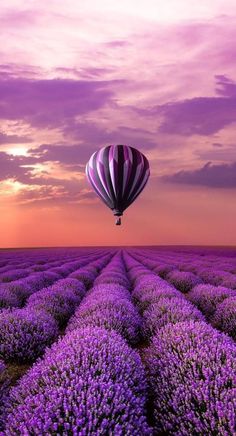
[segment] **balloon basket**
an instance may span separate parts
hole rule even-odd
[[[115,224],[117,225],[121,225],[121,219],[122,218],[118,217],[117,216]]]

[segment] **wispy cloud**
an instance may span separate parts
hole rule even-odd
[[[32,142],[32,139],[27,136],[23,136],[10,134],[7,134],[3,132],[0,132],[0,145],[7,144],[27,144]]]
[[[210,162],[207,162],[204,166],[198,169],[186,171],[180,171],[174,174],[170,175],[163,176],[162,179],[164,181],[173,183],[177,184],[181,184],[203,186],[213,188],[236,188],[236,162],[229,164],[220,164],[214,165]]]
[[[61,125],[68,119],[94,111],[100,108],[112,98],[112,82],[97,81],[81,81],[61,79],[47,80],[43,80],[13,79],[8,79],[0,80],[0,92],[1,96],[0,109],[0,119],[17,120],[24,120],[36,127],[57,127]]]

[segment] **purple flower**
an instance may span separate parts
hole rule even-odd
[[[118,436],[127,435],[148,435],[152,433],[148,427],[145,416],[146,390],[146,383],[144,370],[139,355],[127,345],[123,339],[116,333],[97,328],[88,328],[86,329],[78,329],[67,335],[46,352],[44,359],[35,364],[11,392],[6,423],[5,435],[9,436],[13,434],[79,434],[85,436],[89,434],[113,434]]]
[[[4,363],[1,359],[0,362],[0,431],[2,428],[3,423],[4,405],[6,401],[9,389],[9,379],[6,372],[6,368]]]
[[[217,286],[222,284],[222,280],[223,281],[232,275],[220,270],[215,269],[215,267],[213,268],[205,268],[201,269],[198,271],[198,275],[204,282],[209,283],[212,285]]]
[[[117,300],[123,299],[127,300],[131,300],[131,295],[129,291],[124,287],[120,285],[116,284],[108,284],[107,283],[103,284],[95,285],[94,287],[87,291],[86,298],[83,303],[88,300],[89,297],[92,293],[92,300],[96,301],[96,302],[101,300],[105,301],[110,297]]]
[[[59,286],[55,285],[53,287],[49,288],[42,289],[34,294],[30,296],[27,306],[29,309],[34,310],[38,313],[38,311],[42,311],[51,315],[59,324],[59,326],[63,326],[74,312],[76,307],[80,302],[83,295],[83,291],[80,296],[75,293],[72,289],[64,289]]]
[[[223,300],[223,302],[217,305],[216,310],[213,317],[211,321],[213,325],[214,326],[220,330],[221,330],[229,335],[235,340],[236,340],[236,296],[232,297],[230,297]]]
[[[161,278],[166,278],[167,275],[172,271],[176,269],[176,266],[167,264],[158,264],[160,265],[156,265],[153,269],[153,271],[157,273]]]
[[[156,276],[152,278],[146,282],[141,280],[134,289],[132,296],[136,304],[142,313],[151,305],[159,301],[160,299],[165,298],[182,297],[182,294],[170,285],[163,280]]]
[[[143,333],[145,338],[149,339],[158,332],[160,328],[164,327],[167,323],[175,324],[179,322],[187,321],[192,320],[200,321],[204,321],[204,317],[200,311],[190,303],[183,298],[175,297],[173,298],[162,298],[157,302],[153,303],[143,314],[144,320]]]
[[[235,296],[235,291],[222,287],[217,287],[210,285],[204,284],[206,285],[199,285],[195,287],[190,291],[188,295],[188,299],[202,311],[207,318],[210,318],[214,313],[216,309],[218,304],[222,302],[226,298],[231,296]]]
[[[19,297],[14,293],[5,285],[0,285],[0,309],[4,308],[13,307],[20,307],[21,305],[21,301]]]
[[[105,328],[109,330],[115,330],[125,338],[131,345],[138,341],[141,328],[141,319],[136,308],[135,308],[131,302],[131,297],[129,291],[120,285],[105,284],[103,285],[97,285],[90,290],[70,321],[66,331],[71,331],[75,329],[88,326]]]
[[[58,334],[58,329],[57,324],[53,318],[49,314],[36,312],[28,308],[29,309],[21,309],[7,310],[0,312],[0,357],[6,361],[13,361],[21,363],[34,360],[37,357],[44,351],[45,347],[53,342]]]
[[[4,273],[1,273],[0,276],[0,281],[3,282],[9,282],[25,277],[29,274],[30,271],[26,269],[12,269],[14,270],[10,270]]]
[[[230,338],[214,329],[204,322],[197,322],[190,321],[174,324],[168,324],[158,332],[152,343],[146,356],[154,409],[155,428],[156,434],[162,433],[181,436],[187,436],[191,434],[202,435],[231,435],[235,434],[236,416],[235,409],[236,387],[235,370],[236,346]]]
[[[72,290],[75,294],[81,297],[82,296],[85,294],[86,290],[85,286],[83,282],[73,278],[64,278],[66,279],[61,279],[57,281],[53,286],[52,284],[52,288],[62,289],[63,291],[68,289]]]
[[[21,306],[25,303],[26,299],[30,296],[32,292],[32,288],[30,284],[24,280],[27,280],[25,279],[19,279],[19,280],[8,283],[4,285],[4,289],[10,290],[8,291],[13,294],[14,294],[19,301]]]
[[[108,272],[104,273],[102,272],[96,279],[94,283],[95,285],[108,283],[107,284],[111,283],[118,284],[127,288],[129,288],[129,282],[127,278],[124,273],[112,272]]]
[[[96,277],[96,274],[91,272],[88,270],[84,268],[82,268],[74,272],[69,275],[69,278],[74,278],[83,282],[86,288],[89,288],[92,284],[94,281]]]
[[[236,290],[236,276],[232,274],[230,274],[230,275],[226,277],[226,278],[222,280],[221,284],[224,288],[225,287]]]
[[[174,286],[179,290],[184,293],[186,293],[190,291],[193,287],[203,282],[202,281],[202,280],[194,274],[190,272],[186,272],[175,270],[174,270],[167,275],[166,279]]]
[[[26,277],[7,284],[6,283],[7,288],[17,295],[17,296],[21,301],[22,306],[29,296],[43,288],[50,285],[60,278],[58,274],[46,272],[36,272]]]
[[[77,328],[88,327],[88,326],[95,327],[102,327],[110,331],[114,330],[118,333],[131,344],[134,344],[138,342],[141,328],[141,319],[136,309],[130,301],[111,299],[97,302],[96,300],[90,302],[90,304],[86,303],[81,305],[77,310],[68,325],[67,331],[71,331]]]

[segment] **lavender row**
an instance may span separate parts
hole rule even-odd
[[[160,328],[170,322],[174,324],[181,321],[192,320],[204,320],[202,313],[183,297],[181,293],[162,279],[150,271],[144,266],[134,259],[125,252],[124,257],[126,263],[129,277],[133,285],[132,296],[133,299],[143,317],[142,334],[145,340],[150,341]]]
[[[36,363],[28,373],[21,379],[19,384],[10,393],[9,400],[5,410],[5,436],[26,435],[32,434],[37,435],[61,434],[66,435],[108,435],[127,436],[149,435],[151,432],[146,422],[145,415],[146,391],[147,387],[144,370],[140,358],[137,353],[128,346],[121,336],[112,331],[108,331],[101,328],[87,328],[74,330],[49,349],[42,360]]]
[[[144,360],[146,364],[149,382],[149,394],[153,406],[155,434],[183,435],[196,434],[202,435],[209,434],[226,435],[235,433],[236,400],[235,360],[236,354],[236,346],[230,338],[214,329],[204,321],[203,315],[181,296],[180,292],[159,277],[153,274],[132,257],[125,253],[124,257],[129,275],[134,287],[132,295],[144,316],[145,331],[151,334],[152,341],[144,353]],[[185,306],[186,302],[190,306]]]
[[[88,293],[70,321],[66,331],[69,332],[77,328],[92,327],[102,327],[108,329],[109,331],[114,330],[127,340],[129,344],[134,345],[139,341],[142,321],[140,316],[137,310],[132,303],[129,288],[130,286],[120,254],[118,253],[103,270],[94,282],[94,286]]]
[[[9,379],[7,375],[6,367],[3,361],[1,359],[0,361],[0,430],[1,430],[4,423],[3,420],[4,409],[4,405],[6,402],[9,390]]]
[[[236,398],[235,364],[236,352],[235,344],[225,335],[219,332],[204,322],[188,321],[165,325],[155,337],[145,356],[148,370],[151,394],[154,407],[155,428],[157,433],[163,432],[170,435],[187,436],[191,434],[198,435],[218,435],[223,436],[235,434]]]
[[[17,387],[12,389],[5,410],[5,435],[50,434],[57,434],[92,435],[96,434],[133,435],[151,435],[152,431],[147,424],[145,416],[147,385],[144,369],[140,357],[133,349],[128,346],[127,342],[133,343],[137,341],[141,319],[132,304],[129,289],[129,284],[119,252],[107,265],[95,279],[94,286],[88,293],[69,323],[64,337],[47,350],[44,358],[36,363],[32,368],[20,381]]]
[[[25,308],[21,309],[5,310],[0,313],[0,356],[6,361],[12,361],[21,363],[35,360],[38,356],[42,354],[45,348],[55,340],[59,333],[59,328],[64,326],[81,301],[85,293],[87,284],[86,277],[91,280],[91,275],[94,280],[98,272],[108,261],[110,257],[108,254],[95,261],[90,262],[88,266],[77,270],[80,280],[74,278],[62,279],[50,287],[41,289],[30,297]]]
[[[187,298],[201,310],[204,314],[209,322],[216,328],[227,334],[236,340],[236,292],[232,290],[219,286],[217,287],[209,285],[200,285],[195,287],[188,293]]]
[[[208,257],[202,260],[202,258],[194,262],[194,257],[192,254],[188,254],[187,262],[186,260],[185,262],[182,254],[166,255],[165,253],[160,256],[158,253],[150,255],[150,250],[147,257],[144,253],[137,252],[132,254],[137,256],[149,267],[159,274],[162,278],[166,278],[167,274],[178,272],[183,273],[182,277],[184,278],[184,273],[186,273],[190,280],[192,273],[192,280],[199,280],[203,283],[208,283],[217,286],[219,285],[233,289],[236,289],[236,263],[235,258],[232,258],[230,262],[228,259],[224,265],[224,259],[221,258],[217,261],[214,257],[210,262]]]
[[[167,281],[179,290],[186,295],[187,300],[191,301],[194,305],[198,307],[210,323],[216,328],[229,335],[234,339],[236,339],[236,291],[232,289],[221,286],[217,286],[206,284],[200,284],[203,282],[196,275],[190,272],[177,271],[177,270],[170,271],[166,270],[165,274],[162,268],[162,273]],[[141,259],[150,269],[153,266],[152,261]],[[157,272],[158,267],[154,267],[153,271]],[[138,256],[138,258],[142,258],[142,256]]]
[[[45,259],[41,260],[36,258],[34,261],[28,256],[26,251],[23,259],[18,261],[7,263],[4,265],[0,260],[0,282],[10,282],[19,278],[25,277],[32,272],[43,271],[55,267],[60,266],[66,262],[72,262],[84,256],[88,256],[89,254],[84,255],[78,251],[77,256],[63,257],[59,260],[58,259],[52,260]],[[37,258],[39,255],[37,251]]]
[[[97,257],[93,254],[89,256],[82,257],[78,260],[71,262],[64,263],[63,265],[59,265],[55,266],[47,271],[39,272],[35,272],[31,274],[27,277],[4,284],[0,284],[0,308],[13,307],[22,307],[25,303],[28,297],[35,292],[45,287],[49,286],[63,277],[65,277],[80,267],[84,265],[89,263],[89,261],[94,259]]]
[[[60,256],[60,260],[57,259],[53,260],[47,256],[44,260],[40,259],[39,253],[37,249],[36,251],[34,261],[30,258],[26,249],[24,253],[24,258],[20,261],[16,261],[3,266],[0,260],[0,282],[8,282],[24,277],[28,274],[33,272],[49,270],[55,267],[59,267],[63,264],[80,260],[89,256],[90,255],[98,255],[100,250],[94,250],[90,252],[85,253],[81,250],[77,250],[77,255],[69,256],[68,258],[65,254]],[[49,253],[51,252],[49,249]]]
[[[0,269],[6,266],[13,265],[15,266],[26,263],[42,265],[51,263],[56,262],[63,262],[76,260],[79,256],[84,255],[95,254],[102,250],[99,248],[95,249],[86,247],[88,248],[56,248],[50,249],[46,248],[42,249],[28,249],[6,250],[0,250]]]
[[[222,271],[226,271],[234,274],[236,267],[236,260],[235,256],[236,252],[235,250],[230,251],[229,250],[227,254],[221,250],[217,250],[214,255],[209,253],[209,251],[205,248],[199,253],[194,252],[192,249],[183,251],[184,250],[173,250],[173,248],[169,249],[169,251],[167,248],[163,250],[158,249],[152,250],[142,250],[141,254],[143,254],[149,258],[149,259],[153,259],[159,263],[168,263],[173,265],[181,270],[188,270],[194,272],[200,268],[213,268],[218,269]],[[140,254],[140,250],[135,252]]]

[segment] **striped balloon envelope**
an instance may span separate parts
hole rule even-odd
[[[86,166],[86,175],[94,190],[105,204],[112,210],[114,215],[118,217],[116,221],[117,226],[121,224],[120,216],[122,216],[124,211],[132,204],[144,188],[150,175],[149,163],[146,157],[138,150],[132,147],[125,145],[110,145],[95,152],[90,159]]]

